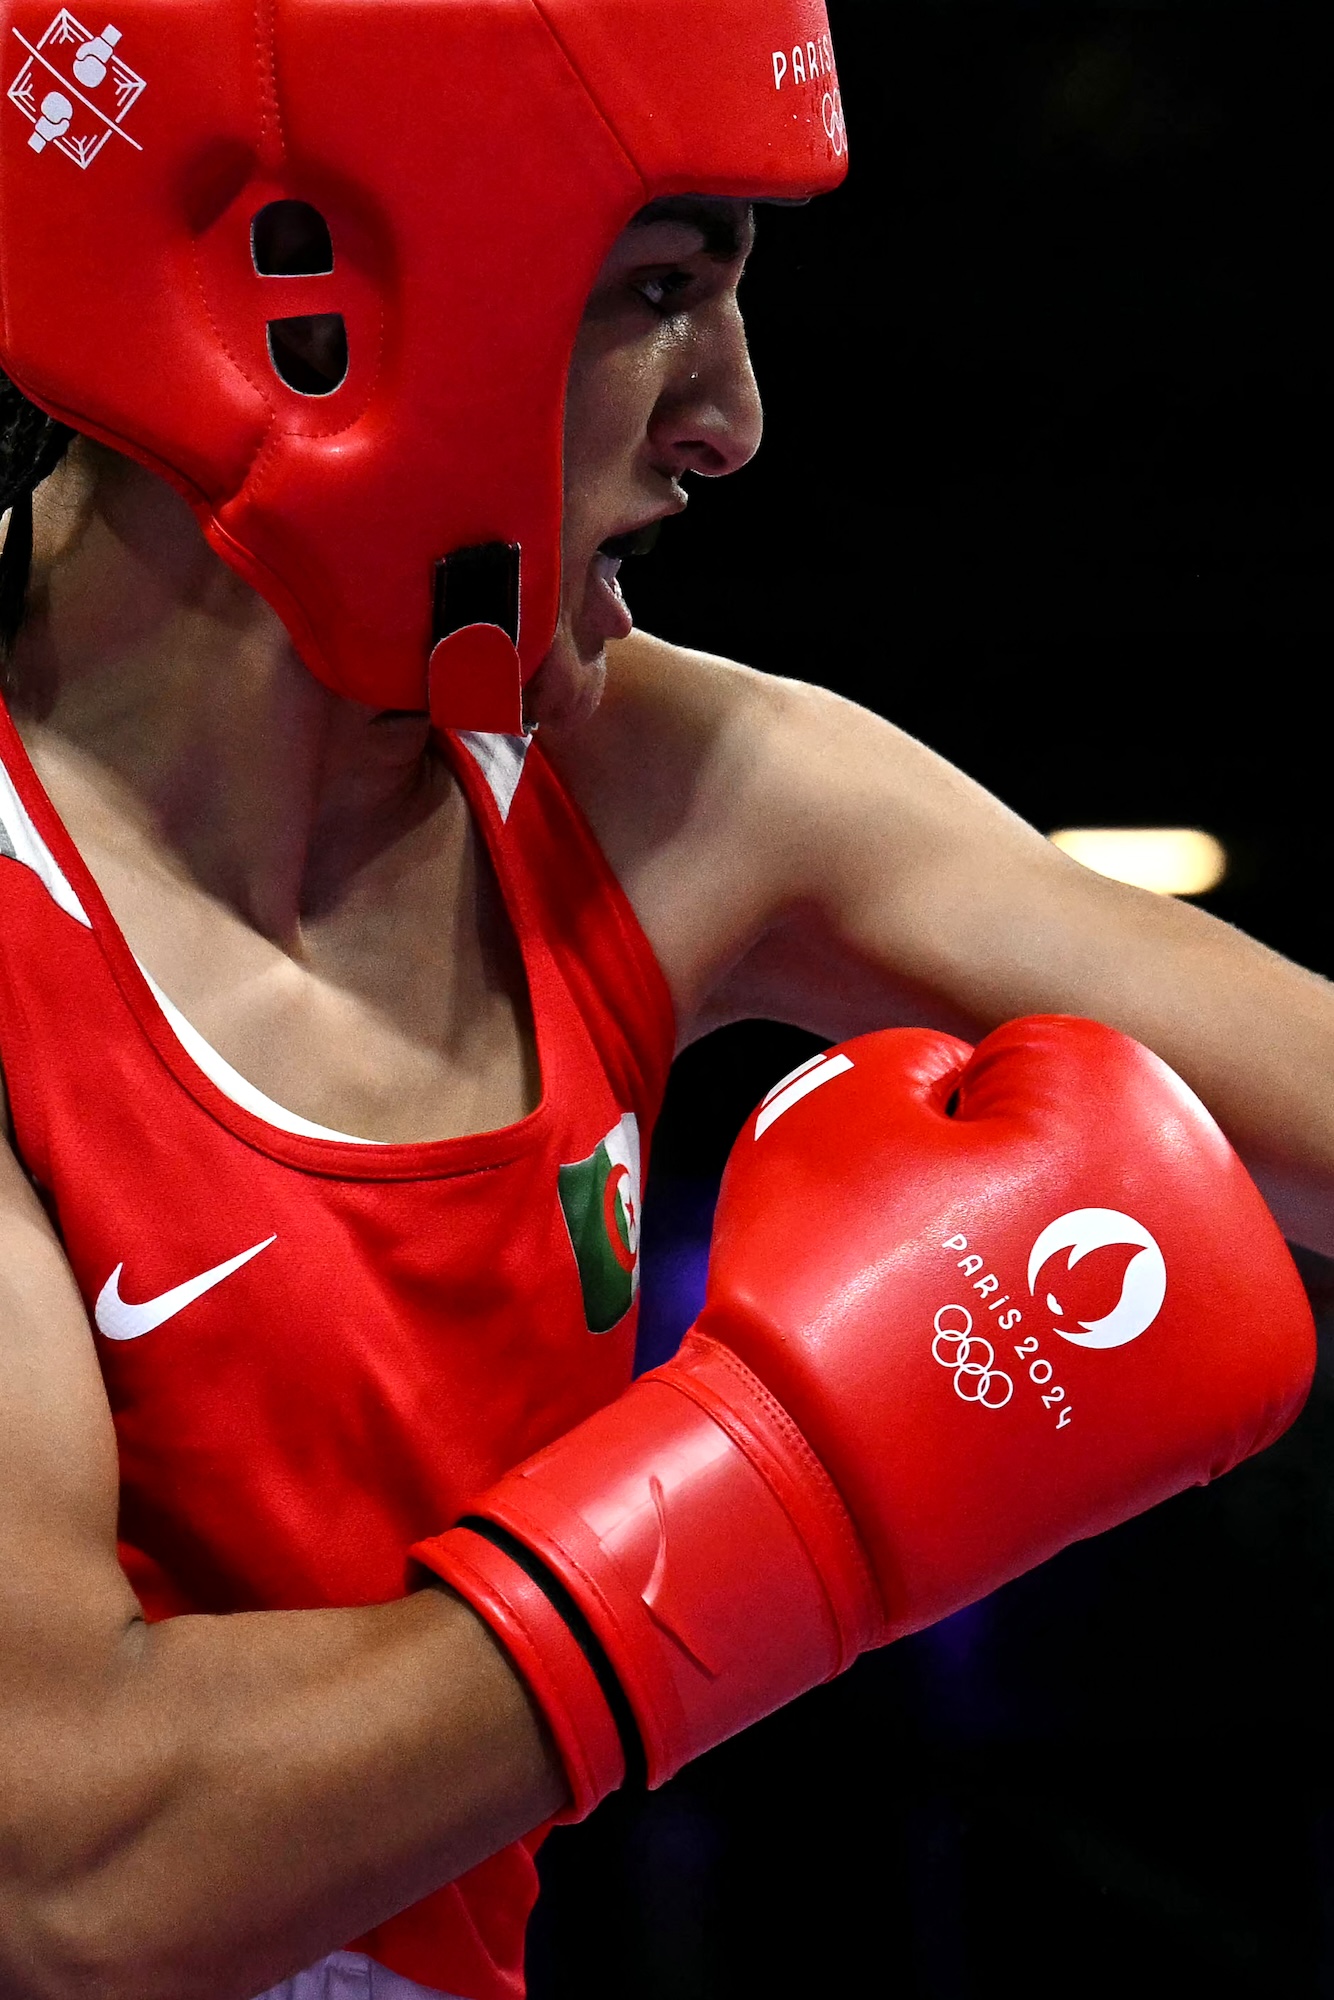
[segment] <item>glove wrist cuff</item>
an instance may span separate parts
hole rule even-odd
[[[649,1783],[659,1785],[688,1760],[840,1670],[884,1632],[884,1616],[857,1537],[835,1488],[785,1411],[745,1366],[712,1341],[695,1334],[676,1358],[492,1487],[468,1512],[517,1539],[575,1602],[623,1691],[642,1739]],[[524,1657],[510,1647],[550,1719],[575,1781],[562,1718],[586,1708],[560,1681],[570,1649],[546,1648],[546,1612],[524,1614],[534,1636]],[[511,1563],[510,1580],[487,1559],[488,1586],[507,1603],[521,1572]],[[594,1677],[586,1655],[577,1648],[584,1684]],[[476,1605],[500,1633],[500,1615]],[[523,1596],[538,1588],[525,1574]]]
[[[464,1523],[411,1549],[412,1558],[453,1588],[487,1624],[510,1657],[541,1712],[564,1767],[572,1803],[556,1817],[556,1823],[578,1822],[623,1781],[627,1770],[621,1727],[588,1649],[572,1627],[577,1623],[553,1601],[552,1580],[534,1577],[532,1568],[495,1543],[488,1522]]]

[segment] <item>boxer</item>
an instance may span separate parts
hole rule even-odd
[[[1181,1071],[1261,1175],[1287,1232],[1323,1247],[1333,1124],[1321,1091],[1333,1018],[1324,986],[1207,918],[1089,876],[927,753],[849,704],[632,634],[617,572],[648,528],[754,453],[761,419],[736,299],[758,199],[801,200],[840,178],[847,145],[826,23],[810,0],[723,0],[704,44],[687,0],[278,0],[263,6],[134,0],[106,25],[7,0],[0,217],[9,707],[0,729],[0,1036],[11,1138],[1,1172],[0,1962],[7,1991],[246,1999],[267,1989],[517,1996],[539,1828],[585,1810],[637,1763],[653,1778],[875,1645],[1264,1443],[1297,1407],[1310,1369],[1310,1329],[1271,1223],[1208,1115],[1124,1030]],[[630,1389],[644,1154],[674,1047],[750,1012],[856,1039],[759,1110],[730,1172],[707,1315],[678,1364]],[[1056,1313],[1088,1242],[1092,1214],[1129,1233],[1120,1304]],[[835,1195],[875,1218],[871,1238],[801,1237]],[[954,1516],[920,1464],[937,1449],[941,1470],[976,1475]],[[963,1045],[1016,1015],[1100,1018],[1023,1026],[971,1056]],[[1108,1351],[1079,1344],[1117,1314],[1139,1331]],[[1214,1391],[1201,1403],[1190,1366],[1207,1343]],[[1035,1245],[1076,1228],[1030,1273]]]

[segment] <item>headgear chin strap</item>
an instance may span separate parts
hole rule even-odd
[[[191,502],[214,549],[279,611],[304,662],[331,690],[371,705],[429,709],[440,726],[518,730],[521,686],[550,647],[559,611],[563,404],[570,353],[591,284],[617,233],[646,201],[677,192],[792,200],[837,184],[847,149],[825,10],[814,0],[454,0],[112,0],[112,23],[37,0],[0,0],[6,100],[0,101],[0,365],[37,405],[167,477]]]

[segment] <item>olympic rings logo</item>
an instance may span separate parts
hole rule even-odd
[[[947,1305],[938,1310],[934,1318],[935,1334],[932,1345],[933,1356],[939,1365],[954,1370],[954,1390],[962,1400],[974,1402],[994,1411],[1005,1407],[1013,1395],[1013,1381],[1007,1374],[995,1367],[995,1352],[988,1340],[972,1333],[973,1320],[967,1309],[958,1305]],[[964,1322],[958,1329],[943,1323],[948,1315],[957,1315]]]
[[[826,135],[833,148],[836,159],[842,156],[847,152],[847,132],[841,97],[841,90],[825,91],[822,102],[822,119]]]

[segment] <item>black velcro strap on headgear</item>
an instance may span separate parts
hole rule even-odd
[[[432,645],[458,630],[478,623],[498,626],[517,646],[519,625],[520,545],[492,542],[455,550],[435,564]]]

